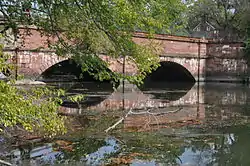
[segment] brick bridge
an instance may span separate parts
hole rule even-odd
[[[144,33],[135,33],[133,39],[136,44],[144,44],[152,41],[156,46],[156,53],[160,55],[161,64],[167,63],[176,66],[185,73],[190,75],[197,81],[241,81],[247,77],[247,66],[246,62],[243,58],[242,47],[242,43],[220,43],[198,38],[181,37],[165,35],[155,35],[154,39],[149,40]],[[59,57],[53,51],[46,49],[40,49],[39,51],[35,51],[35,49],[44,46],[47,41],[45,37],[41,37],[39,33],[35,29],[31,29],[31,35],[27,36],[22,35],[22,29],[20,29],[20,37],[18,42],[23,44],[16,44],[19,48],[17,51],[10,41],[9,43],[5,41],[5,47],[4,51],[13,55],[13,63],[17,65],[17,69],[18,73],[30,78],[37,78],[50,67],[60,62],[67,60],[68,58]],[[100,58],[109,63],[109,67],[111,71],[122,72],[122,59],[113,59],[104,55],[100,55]],[[126,61],[125,71],[129,73],[135,73],[136,69],[136,65]]]

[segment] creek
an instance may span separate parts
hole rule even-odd
[[[193,85],[181,83],[160,83],[148,84],[141,87],[126,83],[125,86],[119,85],[115,91],[109,83],[102,83],[52,82],[48,85],[67,90],[66,96],[77,94],[85,94],[85,100],[79,103],[75,103],[65,100],[59,112],[67,117],[67,125],[69,132],[63,136],[59,136],[51,140],[19,146],[14,146],[1,137],[0,140],[0,159],[4,160],[17,165],[29,166],[52,165],[112,165],[150,166],[165,165],[197,166],[214,165],[250,165],[250,140],[250,123],[249,119],[250,113],[250,88],[246,85],[226,83],[215,83],[195,84]]]

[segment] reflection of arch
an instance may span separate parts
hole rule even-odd
[[[151,101],[150,99],[150,95],[145,95],[136,87],[138,86],[129,83],[125,84],[125,90],[123,93],[123,84],[119,85],[115,91],[103,101],[97,105],[88,107],[89,110],[97,110],[101,111],[108,110],[112,110],[133,109],[142,109],[148,107],[154,107],[155,105],[154,101]]]
[[[153,95],[149,94],[146,94],[138,89],[135,85],[129,84],[125,84],[125,93],[123,93],[123,89],[121,85],[112,93],[106,91],[105,94],[98,95],[95,93],[92,94],[92,97],[90,94],[91,101],[84,101],[80,104],[83,104],[81,111],[75,106],[68,106],[61,108],[61,112],[68,114],[82,114],[82,110],[89,111],[87,110],[102,111],[112,110],[131,109],[135,110],[141,111],[139,110],[145,111],[145,109],[151,109],[155,112],[162,112],[169,111],[169,107],[177,108],[176,107],[196,107],[197,102],[204,103],[204,99],[203,94],[201,90],[199,96],[197,96],[197,86],[195,86],[185,95],[178,100],[174,101],[168,101],[159,99],[155,99]],[[79,88],[72,88],[71,93],[79,93],[79,91],[74,91]],[[200,97],[198,101],[198,97]]]
[[[158,82],[150,82],[152,83],[147,83],[141,86],[140,88],[143,92],[144,94],[148,94],[154,96],[153,98],[167,101],[174,101],[178,100],[187,94],[193,86],[193,83],[180,83],[172,82],[174,83]]]
[[[95,106],[87,108],[93,110],[110,110],[131,109],[131,108],[136,110],[138,109],[155,108],[163,108],[171,106],[176,106],[178,102],[179,106],[188,104],[192,105],[197,102],[197,98],[193,98],[193,92],[197,92],[194,89],[197,87],[193,87],[187,94],[186,90],[183,95],[178,98],[174,100],[172,100],[157,98],[156,97],[153,93],[145,93],[145,91],[142,91],[135,85],[128,83],[129,84],[125,84],[125,91],[123,94],[122,85],[120,85],[107,99]],[[191,91],[192,91],[192,93],[188,93]]]
[[[80,105],[71,101],[67,100],[64,101],[63,106],[73,108],[78,108],[79,106],[84,109],[91,106],[97,105],[107,98],[107,97],[111,95],[114,90],[112,84],[111,84],[107,82],[84,82],[82,83],[78,83],[71,87],[66,92],[66,97],[68,96],[80,94],[84,94],[85,96],[83,101],[79,102]]]

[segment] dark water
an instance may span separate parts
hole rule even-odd
[[[127,83],[125,87],[119,86],[115,92],[109,84],[99,84],[87,83],[81,84],[71,83],[63,84],[55,84],[55,86],[66,89],[68,96],[76,94],[86,94],[86,99],[78,104],[65,100],[60,112],[68,117],[67,123],[69,131],[66,135],[57,137],[53,140],[30,144],[17,147],[8,144],[4,139],[0,139],[1,153],[1,159],[17,165],[120,165],[142,166],[167,165],[198,166],[209,165],[223,165],[227,166],[244,165],[250,165],[250,125],[249,121],[250,111],[250,87],[238,84],[224,84],[226,83],[191,85],[174,83],[174,84],[159,83],[137,88],[136,86]],[[107,129],[120,121],[118,125],[106,132]]]

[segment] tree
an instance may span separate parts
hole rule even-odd
[[[220,32],[219,37],[223,39],[230,40],[242,40],[245,36],[246,30],[246,26],[245,22],[248,22],[245,20],[249,20],[249,17],[247,17],[249,14],[249,6],[250,4],[248,0],[202,0],[194,1],[190,0],[192,1],[188,1],[189,5],[188,15],[189,19],[189,29],[195,28],[194,27],[194,26],[201,22],[203,22],[207,21],[216,27]]]
[[[152,47],[148,46],[140,46],[135,44],[132,40],[134,31],[140,31],[147,32],[151,36],[156,32],[169,32],[170,28],[173,29],[178,26],[175,22],[180,16],[181,12],[184,7],[180,0],[170,0],[164,1],[160,0],[156,1],[152,0],[102,0],[98,1],[86,0],[26,0],[24,1],[13,0],[9,1],[0,1],[0,11],[6,19],[9,27],[16,29],[19,24],[27,26],[34,25],[40,28],[45,35],[57,37],[58,41],[49,46],[56,49],[58,54],[63,55],[67,54],[72,55],[74,60],[82,65],[83,71],[87,71],[99,79],[108,79],[122,75],[117,74],[113,77],[106,69],[106,64],[98,58],[98,54],[103,53],[113,57],[122,57],[127,56],[130,60],[135,62],[139,70],[137,77],[126,77],[134,82],[140,83],[144,77],[154,69],[158,67],[158,58],[154,53]]]
[[[150,45],[148,46],[137,45],[133,42],[132,38],[134,31],[140,31],[147,32],[149,39],[156,32],[168,32],[170,28],[174,29],[175,25],[174,21],[179,17],[183,7],[181,0],[168,0],[164,1],[146,0],[99,0],[95,1],[89,0],[26,0],[22,1],[16,0],[0,1],[0,13],[3,17],[5,22],[4,26],[1,30],[2,35],[9,27],[18,34],[18,26],[23,25],[29,34],[29,26],[36,26],[40,31],[42,35],[58,38],[54,44],[48,41],[51,49],[55,49],[58,55],[72,55],[72,59],[81,64],[83,71],[87,71],[99,79],[108,79],[122,77],[119,73],[112,75],[106,69],[107,64],[98,58],[98,54],[103,53],[113,57],[122,57],[126,56],[137,64],[139,72],[136,77],[130,76],[126,76],[126,78],[136,83],[140,83],[144,77],[154,69],[158,67],[158,56],[154,54],[153,49]],[[40,127],[45,128],[53,134],[64,130],[63,119],[57,113],[58,106],[61,102],[55,96],[55,92],[41,90],[37,90],[26,92],[16,88],[0,80],[0,109],[2,129],[19,125],[30,131],[33,131]],[[4,55],[1,49],[0,63],[0,71],[6,69]]]
[[[28,131],[35,131],[40,132],[44,135],[48,135],[51,136],[56,134],[65,132],[64,122],[64,118],[57,114],[59,104],[61,101],[58,97],[63,94],[63,91],[58,90],[58,91],[42,88],[36,89],[32,89],[29,91],[25,91],[17,88],[9,84],[2,80],[0,80],[0,117],[1,115],[0,124],[0,130],[5,132],[14,127],[18,126]],[[4,54],[2,51],[2,47],[0,44],[0,71],[4,71],[11,68],[9,64],[6,63],[6,59],[8,59],[8,55]]]

